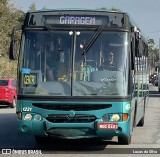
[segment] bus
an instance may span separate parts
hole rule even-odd
[[[147,43],[139,28],[133,21],[127,13],[106,11],[102,10],[76,9],[54,9],[50,10],[43,10],[31,12],[27,12],[25,18],[23,25],[14,26],[11,37],[10,53],[9,58],[13,60],[18,59],[18,68],[17,72],[18,88],[17,104],[16,111],[18,123],[18,129],[20,134],[29,134],[34,135],[36,142],[40,143],[50,138],[75,139],[87,138],[103,140],[116,136],[118,143],[129,145],[131,143],[131,139],[134,127],[144,125],[145,110],[147,105],[149,92],[148,81],[145,76],[148,75],[147,67],[148,65],[147,61],[148,53]],[[100,67],[105,64],[106,58],[114,62],[113,69],[101,69]],[[17,40],[17,32],[21,31],[21,39]],[[145,66],[137,66],[142,59]],[[111,53],[111,59],[108,57]]]

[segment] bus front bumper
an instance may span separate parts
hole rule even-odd
[[[18,120],[18,125],[20,135],[21,134],[30,134],[38,136],[54,136],[60,138],[70,139],[87,138],[95,138],[93,137],[100,138],[105,138],[117,136],[129,136],[130,134],[130,129],[129,121],[115,122],[107,122],[97,121],[90,123],[53,123],[46,121],[48,120],[43,119],[43,120],[36,122],[38,121],[30,120],[31,121],[25,120]]]

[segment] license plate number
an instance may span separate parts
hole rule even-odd
[[[117,123],[113,123],[101,122],[102,123],[98,123],[98,129],[109,129],[113,130],[118,129],[118,124]]]

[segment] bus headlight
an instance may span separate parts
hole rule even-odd
[[[115,121],[119,121],[120,117],[118,114],[113,114],[112,116],[112,120]]]
[[[105,114],[102,116],[102,120],[104,121],[108,121],[109,119],[109,115]]]
[[[40,121],[42,118],[42,116],[40,115],[35,115],[34,118],[35,121]]]
[[[24,116],[24,120],[31,120],[32,119],[32,115],[31,114],[27,114]]]

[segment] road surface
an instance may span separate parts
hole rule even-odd
[[[77,156],[79,157],[83,155],[86,156],[107,156],[111,156],[114,154],[122,154],[119,156],[125,156],[126,154],[130,154],[130,156],[134,156],[138,154],[142,156],[148,151],[151,157],[154,154],[160,153],[160,95],[158,92],[157,87],[150,85],[150,97],[146,112],[145,119],[145,123],[144,127],[138,127],[134,128],[132,139],[132,143],[129,145],[118,145],[116,137],[109,141],[104,141],[82,140],[67,140],[51,141],[53,142],[41,145],[37,145],[35,141],[33,136],[29,135],[18,135],[17,128],[17,122],[16,118],[15,109],[4,107],[0,107],[0,150],[11,149],[12,153],[17,153],[16,150],[20,150],[18,154],[27,152],[24,152],[30,150],[30,154],[38,152],[36,153],[51,154],[57,154],[57,156]]]

